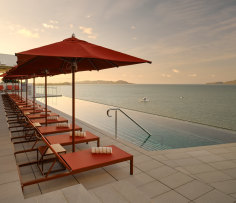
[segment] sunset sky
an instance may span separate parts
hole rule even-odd
[[[227,81],[236,79],[236,0],[96,0],[19,0],[0,0],[0,54],[12,54],[56,42],[70,37],[74,32],[77,38],[109,48],[152,61],[152,64],[143,64],[98,71],[76,73],[76,81],[91,80],[125,80],[134,83],[169,84],[203,83],[217,81]],[[49,82],[71,82],[71,74],[50,77]],[[37,79],[36,82],[43,82],[43,79]]]

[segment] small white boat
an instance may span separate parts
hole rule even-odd
[[[146,97],[142,97],[144,98],[140,99],[140,102],[149,102],[150,100]]]

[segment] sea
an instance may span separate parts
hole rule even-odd
[[[151,137],[123,115],[118,112],[118,136],[131,142],[148,150],[161,150],[177,148],[200,146],[236,142],[236,86],[232,85],[155,85],[128,84],[123,85],[95,84],[76,84],[76,118],[84,121],[96,127],[114,135],[114,112],[110,112],[113,118],[107,117],[107,109],[116,107],[120,108],[152,135]],[[72,89],[70,85],[60,85],[56,87],[56,93],[64,96],[53,98],[55,97],[48,98],[48,105],[58,109],[66,113],[71,116],[71,97]],[[55,94],[55,86],[51,87],[49,85],[48,94]],[[37,101],[44,102],[43,97]],[[142,101],[145,96],[147,101]]]
[[[98,103],[147,113],[186,121],[233,130],[236,130],[236,85],[159,85],[155,84],[151,85],[135,84],[124,85],[92,84],[76,84],[76,98],[83,100],[90,101]],[[58,92],[67,97],[71,97],[71,86],[64,85],[62,86],[58,86]],[[146,102],[141,101],[145,96],[148,101]]]

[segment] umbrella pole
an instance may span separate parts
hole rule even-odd
[[[22,100],[22,78],[21,80],[21,102]]]
[[[28,104],[28,79],[26,79],[26,107]]]
[[[18,98],[19,96],[19,86],[20,88],[19,83],[19,78],[18,81]]]
[[[72,152],[75,152],[75,68],[73,64],[72,67]]]
[[[33,109],[35,112],[35,76],[33,79]]]
[[[45,72],[45,123],[47,127],[47,72]]]

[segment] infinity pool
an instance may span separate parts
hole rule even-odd
[[[126,140],[147,150],[160,150],[189,147],[220,144],[227,143],[236,142],[236,132],[207,126],[183,121],[149,114],[125,109],[121,109],[149,132],[149,133],[153,135],[148,138],[148,134],[146,133],[122,114],[118,112],[118,137]],[[88,123],[104,131],[114,134],[114,128],[115,124],[114,119],[114,112],[109,112],[113,117],[108,117],[106,111],[113,106],[110,106],[96,103],[82,100],[76,99],[76,118]],[[71,105],[72,101],[70,97],[54,97],[48,98],[48,105],[61,111],[71,116],[72,109]],[[39,98],[38,101],[44,103],[44,98]]]

